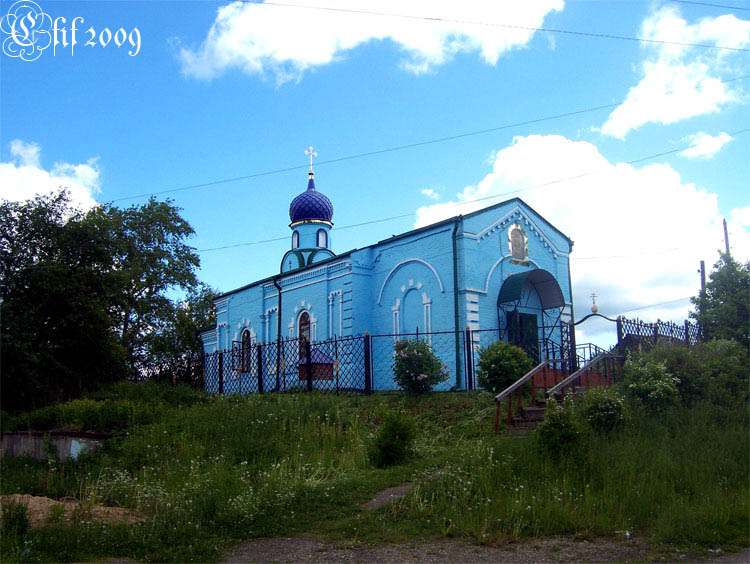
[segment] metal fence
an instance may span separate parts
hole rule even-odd
[[[621,349],[638,349],[649,348],[660,342],[676,344],[697,345],[703,338],[701,327],[697,324],[686,320],[681,324],[658,320],[652,323],[647,322],[637,319],[628,319],[620,316],[617,320],[617,332],[618,344]]]
[[[207,354],[203,358],[203,387],[206,391],[221,394],[243,394],[313,390],[337,393],[348,392],[369,393],[374,390],[394,389],[394,344],[403,339],[424,341],[445,366],[449,378],[435,388],[439,390],[460,389],[474,390],[478,387],[478,369],[481,351],[502,337],[497,329],[462,331],[439,331],[402,334],[361,335],[311,342],[293,338],[267,343],[234,342],[231,349]],[[649,323],[620,317],[617,321],[618,350],[641,349],[659,342],[677,342],[695,345],[701,338],[700,326],[686,322],[682,325],[666,322]],[[605,350],[590,343],[576,345],[569,324],[562,323],[555,339],[545,338],[526,350],[536,363],[553,358],[567,362],[571,372],[588,363]]]
[[[232,349],[206,354],[204,358],[204,389],[209,392],[224,394],[241,394],[306,390],[317,390],[337,393],[346,392],[369,393],[373,390],[394,389],[394,345],[402,339],[424,341],[445,366],[449,378],[435,388],[439,390],[462,389],[472,390],[477,388],[478,367],[481,350],[501,339],[497,329],[475,330],[467,329],[463,331],[439,331],[402,334],[359,335],[309,343],[298,339],[284,339],[268,343],[233,342]],[[533,352],[540,358],[568,358],[567,346],[546,339],[538,343]]]
[[[371,380],[368,376],[365,363],[367,342],[366,336],[355,336],[310,343],[300,339],[285,339],[268,343],[235,342],[230,350],[219,351],[205,355],[204,370],[204,389],[209,392],[224,394],[239,394],[309,390],[331,391],[336,393],[351,391],[368,393]]]

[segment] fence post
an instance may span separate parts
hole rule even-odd
[[[572,319],[568,321],[569,327],[569,349],[568,353],[569,357],[569,373],[571,374],[576,371],[578,367],[577,364],[576,346],[575,333],[575,327]]]
[[[689,346],[691,345],[690,334],[689,328],[689,324],[688,319],[684,320],[684,335],[686,344]]]
[[[366,394],[372,394],[371,353],[371,337],[368,330],[367,332],[366,330],[364,338],[364,378],[365,380],[364,385]]]
[[[201,387],[202,391],[206,391],[205,381],[206,375],[206,369],[205,371],[206,363],[206,357],[205,350],[201,349],[200,359],[201,365],[200,369],[201,379]]]
[[[616,321],[617,339],[617,349],[618,355],[623,355],[623,327],[622,316],[618,316]]]
[[[309,339],[303,338],[303,343],[305,358],[305,364],[307,387],[307,391],[313,391],[312,370],[311,348]]]
[[[219,351],[219,357],[218,361],[219,383],[218,381],[219,389],[219,394],[223,396],[224,380],[224,368],[223,355],[224,351]]]
[[[263,393],[263,372],[262,347],[260,343],[256,343],[257,360],[257,364],[258,386],[258,393],[261,394]]]
[[[472,336],[470,326],[467,324],[464,334],[465,345],[466,363],[466,385],[468,390],[474,390],[474,375],[473,364],[472,341]]]

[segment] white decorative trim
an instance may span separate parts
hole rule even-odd
[[[490,279],[496,268],[506,259],[512,258],[512,255],[505,255],[500,258],[491,268],[487,276],[484,291],[478,290],[472,290],[487,294],[488,292]],[[531,259],[527,259],[526,262],[534,265],[537,269],[541,269],[540,268],[539,264],[535,261]]]
[[[285,292],[288,292],[312,285],[319,284],[324,280],[329,281],[346,276],[347,276],[351,273],[347,272],[336,276],[328,277],[322,280],[317,280],[296,286],[292,287],[286,287],[282,290]]]
[[[497,230],[505,229],[507,223],[512,223],[516,217],[530,227],[531,231],[542,241],[543,247],[548,249],[550,252],[565,256],[569,254],[555,246],[552,242],[529,216],[520,206],[516,206],[499,220],[492,222],[485,228],[474,234],[464,234],[475,237],[478,243],[483,239],[488,237]]]
[[[423,313],[424,329],[428,336],[428,341],[430,345],[432,344],[431,325],[431,310],[432,300],[429,299],[426,292],[423,292],[422,295]]]
[[[381,303],[384,290],[387,283],[396,270],[405,265],[412,262],[417,262],[425,265],[433,272],[438,282],[441,293],[444,293],[444,288],[437,270],[429,263],[422,259],[412,258],[400,262],[393,267],[385,278],[381,286],[377,303]],[[409,282],[413,282],[413,280]]]
[[[267,309],[266,310],[264,317],[265,334],[265,338],[264,342],[270,342],[270,328],[271,324],[270,321],[270,317],[272,313],[276,313],[278,316],[278,306],[275,306]]]
[[[228,351],[229,347],[229,337],[230,339],[229,331],[229,327],[227,322],[217,323],[217,342],[220,347],[221,345],[221,332],[222,334],[221,328],[223,327],[226,329],[223,331],[224,335],[224,345],[223,349]]]
[[[329,311],[328,320],[329,320],[328,327],[328,337],[333,339],[334,333],[342,337],[343,330],[343,290],[335,290],[330,292],[328,296]],[[335,333],[334,328],[334,312],[335,306],[334,299],[336,295],[338,295],[339,309],[339,332]]]
[[[395,304],[391,309],[393,313],[393,330],[394,340],[398,340],[396,336],[400,333],[399,328],[400,330],[400,316],[399,311],[401,303],[400,298],[397,298]]]

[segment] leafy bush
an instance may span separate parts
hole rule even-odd
[[[150,424],[162,418],[170,407],[188,406],[206,401],[205,394],[192,390],[186,386],[171,386],[153,383],[142,383],[136,384],[123,382],[109,386],[85,399],[80,399],[16,415],[3,415],[3,430],[7,431],[67,429],[72,430],[104,432],[119,432],[136,425]]]
[[[536,428],[535,434],[540,450],[553,457],[558,457],[565,454],[573,453],[582,443],[583,435],[582,430],[576,420],[573,403],[569,399],[561,404],[552,399],[548,404],[544,419]]]
[[[606,433],[619,429],[625,423],[624,406],[624,398],[612,388],[595,387],[586,393],[577,407],[578,414],[595,432]]]
[[[721,340],[713,340],[693,347],[665,344],[658,345],[643,356],[648,360],[664,363],[668,372],[680,379],[677,385],[683,404],[690,406],[705,400],[715,404],[729,407],[747,404],[750,390],[747,349],[735,341]]]
[[[8,420],[3,422],[4,430],[11,431],[36,430],[48,430],[62,427],[63,415],[62,408],[58,405],[53,405],[29,412],[9,417]]]
[[[645,358],[634,359],[629,357],[624,366],[624,377],[623,381],[627,396],[637,405],[652,413],[658,413],[666,411],[674,407],[679,403],[680,397],[678,387],[679,379],[674,377],[667,371],[665,363],[652,361]]]
[[[207,401],[207,395],[202,392],[194,390],[185,385],[172,386],[167,384],[148,381],[135,383],[129,382],[119,382],[111,384],[89,395],[89,399],[102,400],[127,400],[138,403],[159,403],[171,406],[189,406]]]
[[[481,386],[495,394],[502,391],[520,378],[533,368],[533,362],[523,350],[508,343],[499,341],[481,350],[478,365],[478,380]]]
[[[27,513],[27,506],[16,502],[9,502],[2,505],[2,533],[4,538],[8,536],[20,538],[26,534],[29,528],[29,519]]]
[[[399,340],[394,347],[394,362],[392,367],[395,381],[400,388],[410,393],[426,393],[438,384],[448,379],[447,368],[433,352],[427,342],[415,338],[415,340]]]
[[[401,463],[407,458],[412,451],[412,444],[416,436],[416,426],[412,417],[400,412],[388,411],[383,417],[382,422],[378,428],[374,438],[370,444],[368,450],[369,458],[374,466],[381,468]]]
[[[705,392],[708,400],[718,405],[731,406],[746,406],[750,398],[750,355],[747,349],[736,341],[722,340],[713,340],[699,345],[692,350],[703,377],[706,381]]]

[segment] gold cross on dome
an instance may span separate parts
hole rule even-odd
[[[596,301],[597,295],[596,293],[592,293],[590,296],[592,300],[592,303],[595,307],[596,305]]]
[[[313,157],[317,157],[318,156],[317,152],[314,151],[312,146],[310,146],[305,152],[306,155],[309,155],[310,159],[310,172],[313,172]]]

